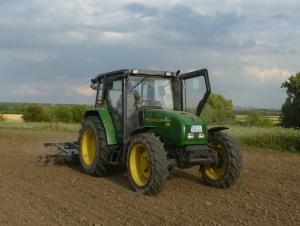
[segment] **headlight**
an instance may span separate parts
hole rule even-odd
[[[199,139],[203,139],[205,136],[205,134],[203,133],[199,133],[198,136]]]
[[[194,137],[195,137],[193,133],[188,133],[187,136],[188,139],[194,139]]]

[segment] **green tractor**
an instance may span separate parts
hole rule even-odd
[[[178,72],[125,69],[98,75],[92,81],[91,88],[97,91],[95,104],[95,108],[85,113],[77,145],[79,162],[84,173],[94,176],[106,176],[114,166],[126,166],[133,189],[147,195],[155,195],[162,191],[166,183],[169,171],[176,167],[183,169],[198,166],[204,183],[210,186],[220,188],[228,188],[238,180],[241,171],[242,157],[238,144],[229,136],[221,131],[229,128],[223,127],[209,128],[206,122],[199,117],[211,92],[208,71],[204,69],[184,74]]]

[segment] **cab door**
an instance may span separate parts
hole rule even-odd
[[[182,80],[182,106],[183,110],[189,112],[194,113],[199,116],[201,113],[208,98],[211,91],[207,68],[195,71],[186,73],[179,75]]]
[[[105,98],[107,101],[109,111],[111,115],[117,132],[117,136],[118,142],[123,142],[124,138],[124,131],[125,129],[123,124],[124,120],[124,102],[123,98],[124,90],[123,88],[124,84],[124,79],[121,77],[117,78],[119,77],[113,76],[115,77],[108,78],[106,79],[105,86]]]

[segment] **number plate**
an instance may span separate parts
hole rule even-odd
[[[202,132],[202,126],[200,125],[192,125],[191,130],[192,133],[195,133]]]

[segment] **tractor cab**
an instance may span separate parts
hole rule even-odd
[[[122,70],[99,75],[92,81],[92,88],[97,90],[97,95],[95,108],[100,108],[104,105],[107,106],[111,114],[116,129],[121,142],[125,143],[126,137],[130,137],[133,132],[137,130],[145,129],[149,123],[145,122],[145,115],[148,112],[156,112],[161,116],[160,112],[168,112],[177,111],[181,112],[181,117],[186,117],[190,112],[199,116],[210,93],[210,87],[207,70],[205,69],[190,73],[182,74],[165,71],[155,71],[137,70],[133,69],[131,70]],[[164,119],[156,119],[154,120],[166,120]],[[146,118],[146,121],[152,120]],[[183,114],[184,111],[189,113]]]

